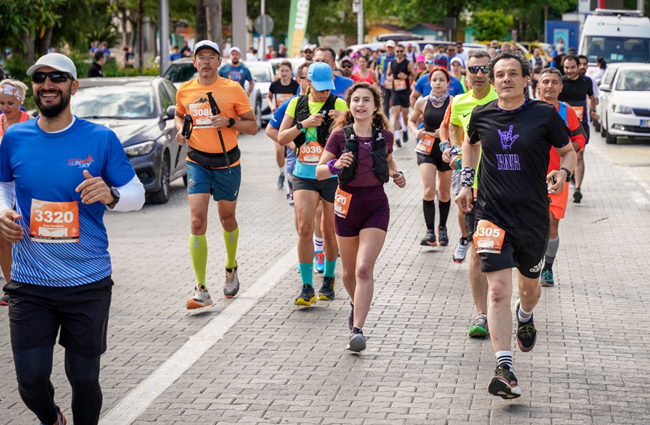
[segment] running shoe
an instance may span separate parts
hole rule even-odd
[[[323,285],[319,291],[319,295],[318,299],[321,300],[332,301],[335,297],[335,293],[334,289],[336,284],[336,279],[333,277],[324,277],[323,281]]]
[[[447,229],[445,226],[439,226],[438,230],[439,246],[448,246],[449,241]]]
[[[226,278],[223,289],[224,295],[227,298],[232,298],[239,292],[240,283],[238,278],[237,267],[233,269],[226,269]]]
[[[366,347],[366,340],[361,329],[354,327],[350,334],[349,342],[346,349],[355,352],[359,352],[363,351]]]
[[[495,371],[495,375],[491,380],[488,387],[489,394],[502,397],[504,399],[513,399],[521,396],[521,391],[518,385],[517,379],[512,371],[506,367],[499,365]]]
[[[403,147],[402,146],[401,140],[398,138],[396,138],[395,141],[395,145],[399,148]]]
[[[550,270],[543,269],[541,273],[541,277],[540,280],[541,286],[546,287],[553,287],[554,285],[554,277],[553,272],[554,271]]]
[[[302,306],[310,306],[316,302],[314,290],[312,286],[307,285],[303,285],[302,291],[300,296],[295,300],[295,305]]]
[[[207,307],[213,304],[213,303],[207,289],[201,285],[197,285],[194,292],[194,296],[187,302],[187,309],[189,310]]]
[[[432,230],[428,230],[428,231],[425,236],[420,242],[421,247],[422,246],[435,246],[437,245],[435,232]]]
[[[324,252],[322,251],[316,251],[314,255],[314,268],[316,272],[320,273],[324,273],[325,266],[324,261]]]
[[[1,298],[0,296],[0,306],[7,306],[9,301],[9,296],[6,292]]]
[[[282,189],[284,187],[285,173],[283,172],[282,174],[281,172],[278,178],[277,185],[278,189]]]
[[[58,424],[61,425],[67,425],[67,422],[65,417],[58,406],[54,405],[57,410],[57,414]],[[47,425],[43,423],[42,423],[39,425]]]
[[[574,191],[573,198],[573,203],[575,203],[580,204],[583,196],[581,193],[581,190],[578,188],[577,187]]]
[[[461,237],[457,246],[453,254],[453,261],[458,264],[461,264],[465,261],[466,257],[469,240]]]
[[[488,335],[489,331],[488,329],[487,318],[485,314],[479,314],[473,322],[469,330],[468,335],[471,337],[484,337]]]
[[[354,305],[352,301],[350,302],[351,310],[349,318],[349,328],[351,332],[353,328],[354,318]]]
[[[408,142],[408,131],[402,131],[403,137],[403,142],[406,143]]]
[[[520,322],[518,318],[518,312],[520,308],[520,300],[517,300],[515,308],[515,313],[516,311],[518,325],[516,335],[517,342],[519,347],[522,352],[527,352],[531,351],[534,347],[536,342],[537,332],[534,323],[532,315],[529,321],[525,322]]]

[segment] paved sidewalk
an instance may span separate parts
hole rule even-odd
[[[618,165],[601,139],[595,139],[587,150],[587,172],[583,204],[570,204],[560,229],[561,245],[555,267],[558,285],[545,289],[534,316],[540,335],[532,353],[514,352],[514,363],[523,396],[510,402],[489,395],[486,387],[496,365],[490,339],[472,340],[465,335],[475,314],[466,265],[454,264],[450,259],[459,234],[454,205],[449,219],[450,247],[423,248],[418,244],[425,231],[421,210],[421,184],[411,141],[394,154],[407,179],[407,187],[401,190],[391,183],[387,189],[393,214],[387,240],[376,266],[375,299],[365,329],[369,348],[359,356],[347,352],[349,299],[339,279],[336,300],[302,310],[292,305],[301,285],[295,261],[282,272],[281,279],[192,366],[159,395],[133,423],[175,425],[246,424],[650,424],[650,341],[643,329],[650,320],[650,299],[645,242],[650,240],[650,177]],[[189,210],[183,185],[175,182],[171,202],[162,206],[147,206],[141,213],[107,214],[115,283],[107,352],[102,358],[103,416],[118,413],[112,410],[204,326],[229,320],[219,314],[232,304],[254,298],[246,291],[288,252],[295,251],[296,238],[291,211],[282,192],[275,189],[277,174],[271,142],[261,135],[241,138],[244,178],[238,209],[240,227],[239,260],[242,291],[233,301],[221,297],[225,252],[215,206],[210,210],[208,284],[216,304],[207,310],[189,314],[185,309],[194,281],[188,250]],[[6,311],[0,313],[0,425],[37,424],[18,396],[10,347]],[[70,391],[64,374],[61,346],[56,348],[53,376],[58,402],[71,420]],[[649,164],[650,144],[635,145],[641,163]],[[630,193],[635,192],[649,201],[643,204]]]

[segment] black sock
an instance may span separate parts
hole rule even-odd
[[[435,230],[435,204],[433,200],[429,201],[423,200],[423,209],[425,221],[428,230]]]
[[[446,225],[450,209],[451,201],[444,202],[440,201],[439,202],[438,204],[440,213],[439,226],[444,227],[446,227]]]
[[[546,270],[552,270],[552,268],[554,261],[555,257],[551,257],[547,255],[545,257],[545,261],[543,269]]]

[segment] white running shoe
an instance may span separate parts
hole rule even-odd
[[[187,302],[187,309],[189,310],[207,307],[213,304],[213,303],[207,289],[201,285],[197,285],[195,289],[193,297]]]
[[[232,298],[238,293],[240,285],[237,272],[237,266],[229,272],[226,268],[226,278],[223,289],[226,298]]]
[[[461,264],[465,261],[468,247],[469,243],[469,240],[462,238],[461,238],[454,252],[453,257],[453,261],[456,263]]]

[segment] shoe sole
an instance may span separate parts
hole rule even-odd
[[[233,293],[226,293],[226,291],[224,291],[224,297],[227,298],[231,298],[235,297],[238,293],[239,292],[239,288],[237,288],[237,290]]]
[[[442,246],[448,246],[448,242],[440,242],[439,245]]]
[[[466,258],[467,257],[464,257],[460,259],[456,257],[451,257],[453,258],[453,262],[459,264],[465,263],[464,262]]]
[[[438,245],[437,242],[429,243],[430,242],[421,241],[420,244],[422,246],[436,246]]]
[[[573,198],[573,203],[575,203],[580,204],[583,197],[583,195],[579,192],[574,192]]]
[[[317,298],[313,297],[308,301],[307,301],[304,299],[300,298],[295,301],[295,305],[298,306],[309,306],[313,305],[316,301],[316,299]]]
[[[190,310],[202,308],[210,306],[214,304],[211,302],[208,304],[203,304],[198,302],[193,299],[190,299],[187,304],[187,309]]]
[[[0,301],[0,306],[8,306],[8,303],[3,301],[1,303]]]
[[[490,332],[480,327],[471,327],[468,333],[469,337],[476,338],[481,338],[487,336]]]
[[[366,346],[366,342],[365,338],[361,335],[356,335],[355,337],[350,340],[348,345],[347,348],[349,351],[358,352],[365,350]]]
[[[546,287],[552,287],[554,286],[554,282],[548,282],[542,281],[540,282],[541,286]]]
[[[335,296],[332,296],[332,298],[327,297],[329,296],[323,295],[319,295],[318,298],[318,300],[329,301],[333,301],[335,298]]]
[[[517,392],[513,392],[514,388],[513,388],[503,379],[499,377],[493,377],[488,387],[488,392],[493,395],[501,397],[508,400],[520,397],[521,395],[519,388],[515,387]]]

